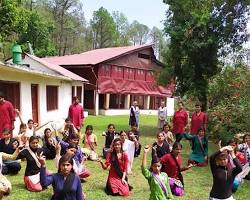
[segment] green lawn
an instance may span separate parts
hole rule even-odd
[[[183,173],[184,177],[186,194],[182,197],[177,197],[174,199],[191,200],[204,200],[208,199],[210,189],[212,183],[212,179],[210,171],[208,167],[204,168],[194,168]],[[87,200],[99,200],[120,199],[124,199],[121,197],[113,197],[105,195],[104,189],[107,179],[108,171],[102,170],[99,163],[91,161],[87,161],[86,164],[87,168],[91,170],[92,174],[82,186],[87,195]],[[11,181],[13,189],[10,195],[4,199],[13,200],[45,200],[50,199],[52,191],[51,187],[48,189],[39,193],[32,193],[25,190],[23,182],[23,177],[25,166],[25,161],[22,165],[22,170],[17,176],[8,176],[8,179]],[[128,116],[114,116],[110,117],[98,116],[99,117],[90,116],[85,120],[85,125],[90,124],[94,125],[94,131],[98,138],[98,150],[100,155],[101,155],[104,139],[101,134],[106,128],[109,123],[114,123],[116,126],[116,130],[128,130]],[[129,182],[134,188],[131,195],[125,199],[136,200],[147,200],[149,197],[149,188],[146,180],[142,175],[140,170],[141,160],[141,156],[134,159],[133,171],[133,175],[129,176]],[[141,134],[140,141],[142,145],[154,143],[155,137],[157,120],[155,116],[142,116],[140,119],[140,125]],[[236,200],[247,200],[249,196],[250,181],[246,181],[245,182],[235,195]],[[190,147],[189,142],[183,141],[183,145],[184,147],[182,152],[183,156],[183,165],[186,161],[190,152]],[[56,171],[53,161],[48,161],[47,164],[49,170]],[[215,147],[211,142],[209,151],[210,155],[214,151]]]

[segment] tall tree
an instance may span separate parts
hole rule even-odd
[[[157,58],[161,60],[161,56],[163,49],[166,45],[166,42],[164,38],[163,33],[161,30],[154,26],[151,30],[149,34],[149,39],[151,44],[152,42],[154,50],[154,51]]]
[[[114,20],[116,26],[116,30],[119,34],[117,41],[117,45],[121,46],[125,46],[130,44],[129,39],[129,23],[127,18],[123,13],[116,11],[115,10],[112,14],[112,16]]]
[[[69,35],[74,32],[78,25],[74,24],[74,20],[72,20],[85,15],[82,15],[82,5],[80,1],[81,0],[48,0],[48,5],[53,11],[53,16],[54,18],[56,31],[54,32],[54,36],[55,42],[57,46],[58,51],[58,55],[65,55],[67,49],[70,44],[69,39]]]
[[[150,29],[145,25],[138,22],[139,21],[134,20],[130,26],[130,36],[133,43],[133,45],[141,45],[146,43],[148,39],[149,35],[149,33]]]
[[[165,24],[165,32],[171,39],[169,49],[166,54],[167,58],[164,58],[168,61],[166,70],[169,71],[161,74],[166,76],[165,81],[171,80],[171,77],[176,77],[177,93],[182,96],[185,94],[191,94],[196,95],[206,108],[208,84],[208,80],[219,71],[218,62],[218,57],[222,54],[226,54],[230,49],[234,49],[240,46],[246,39],[246,35],[245,33],[249,10],[249,0],[242,1],[232,0],[225,1],[221,0],[180,0],[176,1],[170,0],[163,0],[169,7]]]
[[[99,10],[95,11],[93,15],[93,19],[90,22],[92,28],[94,41],[93,45],[94,49],[98,48],[102,48],[114,46],[116,43],[118,35],[118,33],[116,30],[116,25],[112,17],[108,11],[104,8],[102,6]]]
[[[28,27],[26,32],[20,33],[19,39],[19,43],[24,45],[24,50],[28,50],[27,44],[28,40],[30,42],[34,50],[35,55],[43,57],[46,56],[51,56],[56,54],[56,50],[54,45],[52,41],[52,33],[54,29],[53,23],[47,19],[46,19],[39,14],[35,11],[31,11],[29,16],[28,23]]]
[[[17,0],[13,0],[11,1],[7,0],[4,0],[0,1],[0,59],[7,58],[9,55],[10,50],[9,50],[13,42],[15,42],[18,38],[19,33],[24,32],[27,30],[28,13],[26,11],[20,4],[21,3]]]

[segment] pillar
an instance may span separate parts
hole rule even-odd
[[[105,107],[104,107],[107,111],[109,109],[110,101],[110,94],[108,93],[106,93],[105,102]]]
[[[150,106],[150,96],[147,96],[146,99],[146,109],[149,110]]]
[[[125,98],[124,109],[129,109],[130,107],[130,94],[126,95]]]
[[[99,114],[99,94],[96,90],[95,92],[95,115],[98,116]]]
[[[77,95],[77,86],[72,86],[74,87],[73,96],[73,97]]]

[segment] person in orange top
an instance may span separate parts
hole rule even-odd
[[[96,152],[97,141],[97,137],[93,132],[93,127],[92,125],[88,125],[87,124],[86,129],[83,141],[83,149],[82,149],[85,154],[86,155],[88,156],[86,157],[93,161],[98,159],[98,154]]]

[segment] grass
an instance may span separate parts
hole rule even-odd
[[[185,184],[185,195],[182,197],[176,197],[173,199],[190,200],[206,200],[208,198],[212,183],[212,179],[209,167],[203,168],[193,168],[190,170],[183,173]],[[109,171],[102,170],[99,163],[91,161],[87,161],[85,164],[87,168],[91,170],[92,174],[85,183],[82,183],[83,189],[87,195],[87,200],[103,200],[124,199],[123,197],[114,197],[105,195],[104,189]],[[50,186],[48,189],[38,193],[33,193],[26,190],[23,183],[23,177],[25,166],[25,162],[22,162],[22,171],[17,175],[8,177],[12,184],[12,193],[4,199],[9,200],[46,200],[50,199],[52,193],[52,189]],[[110,117],[98,116],[99,117],[90,116],[85,120],[85,125],[90,124],[94,125],[94,131],[98,138],[98,152],[101,156],[104,139],[101,134],[106,128],[109,123],[114,123],[116,126],[116,130],[128,130],[128,116],[114,116]],[[148,200],[150,192],[148,184],[146,180],[142,175],[140,170],[141,160],[141,155],[137,158],[135,158],[133,166],[133,175],[129,176],[129,182],[134,188],[131,195],[125,199],[133,200]],[[155,116],[141,116],[140,121],[141,126],[140,127],[141,134],[140,141],[142,145],[154,143],[155,137],[157,120]],[[249,198],[249,192],[250,182],[246,180],[234,196],[238,200],[245,200]],[[183,149],[182,153],[183,157],[183,164],[186,163],[190,150],[189,142],[183,141]],[[49,170],[56,172],[56,169],[53,161],[47,161],[47,166]],[[210,143],[209,153],[211,154],[217,148],[211,143]],[[150,155],[147,160],[150,161]]]

